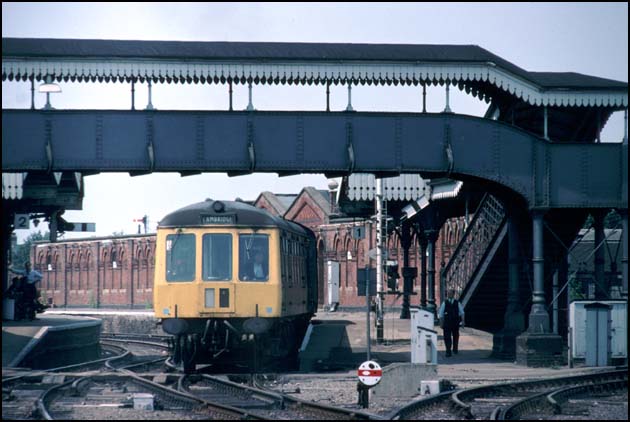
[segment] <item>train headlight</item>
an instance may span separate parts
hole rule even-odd
[[[223,202],[219,201],[215,201],[212,206],[213,210],[218,213],[220,213],[224,212],[225,208],[225,204]]]

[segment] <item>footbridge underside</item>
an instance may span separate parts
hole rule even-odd
[[[276,172],[280,174],[321,173],[332,175],[365,172],[380,174],[419,173],[431,176],[446,175],[452,178],[486,180],[508,188],[523,196],[531,208],[627,208],[627,144],[619,143],[594,144],[549,142],[510,125],[494,120],[446,113],[286,112],[67,110],[37,111],[27,110],[2,110],[2,172],[129,172],[136,174],[155,172],[180,172],[185,175],[200,172],[227,172],[234,175],[256,172]]]

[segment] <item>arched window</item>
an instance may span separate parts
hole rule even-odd
[[[317,246],[318,256],[323,256],[323,255],[326,251],[326,247],[324,238],[323,237],[319,237],[317,241]]]
[[[85,283],[84,288],[89,291],[90,285],[90,273],[91,255],[92,255],[90,251],[89,250],[84,253],[83,271],[85,272]]]
[[[125,266],[125,252],[122,248],[118,251],[118,255],[120,260],[118,268],[119,272],[119,287],[117,288],[121,289],[124,287],[123,284],[123,277],[124,273],[123,269]]]
[[[77,285],[77,290],[81,290],[82,278],[81,270],[82,264],[82,262],[84,258],[84,253],[81,249],[77,253],[77,257],[76,261],[74,265],[74,272],[76,273]]]
[[[75,252],[71,251],[68,257],[66,268],[67,279],[68,283],[68,290],[72,291],[73,290],[74,276],[73,271],[74,273],[74,266]]]
[[[147,246],[145,260],[146,264],[147,271],[146,269],[145,288],[147,289],[151,288],[152,284],[152,280],[154,264],[154,253],[153,244]]]
[[[36,268],[40,273],[44,274],[44,279],[46,279],[42,281],[42,288],[46,290],[49,288],[49,281],[50,283],[49,277],[46,277],[46,261],[45,263],[46,257],[46,251],[43,250],[38,253],[36,260]]]
[[[353,249],[352,244],[352,240],[348,235],[345,240],[344,254],[343,259],[347,260],[350,256],[353,258],[356,253]],[[349,256],[348,252],[352,253]]]
[[[109,289],[111,288],[108,283],[108,279],[107,275],[109,271],[107,269],[111,266],[104,264],[110,262],[109,260],[110,254],[108,250],[104,249],[102,253],[102,257],[101,261],[103,264],[103,274],[102,289]]]
[[[325,296],[324,283],[324,271],[325,273],[324,261],[326,249],[325,239],[323,237],[319,237],[317,241],[317,258],[318,280],[318,303],[323,305]]]
[[[150,253],[149,256],[149,264],[152,269],[154,266],[154,262],[155,246],[153,243],[149,248]]]
[[[45,252],[42,250],[37,253],[35,265],[35,269],[40,272],[44,271],[45,267],[45,261],[44,263],[45,257]]]
[[[52,270],[54,273],[54,278],[53,289],[56,290],[58,289],[57,282],[57,270],[59,267],[59,255],[58,251],[55,251],[52,260],[53,264],[52,265]]]
[[[118,252],[115,246],[114,245],[111,249],[111,255],[110,253],[111,260],[110,260],[112,268],[116,269],[119,267],[118,256]]]
[[[142,268],[147,269],[149,266],[149,261],[148,259],[150,251],[148,246],[144,248],[141,255],[142,264]]]

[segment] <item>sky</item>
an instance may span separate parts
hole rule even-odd
[[[214,3],[20,3],[2,2],[2,37],[144,40],[377,43],[478,45],[528,71],[570,71],[628,82],[628,3],[538,3],[500,4],[448,3]],[[85,237],[92,235],[106,236],[115,233],[137,234],[137,224],[132,221],[148,214],[150,231],[155,231],[158,220],[178,208],[209,198],[231,200],[237,197],[253,201],[263,190],[278,193],[299,193],[306,185],[327,190],[328,180],[322,175],[304,175],[280,178],[274,174],[258,174],[231,178],[224,174],[206,174],[182,177],[178,174],[163,173],[133,177],[123,173],[92,175],[84,178],[85,192],[82,211],[66,211],[64,217],[67,221],[96,223],[97,233],[67,233],[62,239]],[[51,104],[58,109],[88,108],[126,109],[130,107],[130,86],[122,83],[61,83],[62,93],[51,95]],[[227,110],[227,88],[223,85],[158,85],[153,88],[152,103],[158,109]],[[325,110],[325,87],[254,86],[253,105],[259,110]],[[418,87],[364,87],[353,87],[352,106],[356,111],[421,111],[421,93]],[[2,82],[2,108],[30,108],[30,84]],[[451,89],[451,108],[457,113],[482,116],[488,105]],[[623,114],[614,113],[602,133],[602,141],[619,142],[623,135]],[[441,111],[444,107],[444,88],[428,88],[428,111]],[[344,110],[347,103],[346,87],[331,87],[331,110]],[[234,109],[244,109],[247,104],[247,88],[237,85],[234,94]],[[141,109],[147,102],[146,87],[136,87],[136,107]],[[40,108],[45,104],[45,95],[37,93],[35,107]],[[22,242],[30,232],[18,230],[18,242]],[[44,225],[30,231],[46,230]]]

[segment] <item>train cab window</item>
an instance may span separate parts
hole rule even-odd
[[[232,234],[216,234],[204,234],[202,238],[203,242],[202,277],[204,281],[223,281],[232,279]]]
[[[166,280],[175,282],[184,281],[193,281],[195,277],[195,257],[196,253],[195,246],[195,234],[186,234],[179,233],[166,236]]]
[[[239,279],[245,281],[267,281],[269,278],[269,240],[268,235],[261,235],[260,234],[243,234],[239,235]]]

